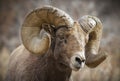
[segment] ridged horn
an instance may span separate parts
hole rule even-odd
[[[103,53],[99,52],[99,49],[100,41],[102,34],[102,24],[100,20],[96,17],[91,16],[87,15],[88,16],[83,16],[83,17],[79,19],[79,23],[84,32],[86,33],[87,41],[85,48],[86,58],[86,65],[89,67],[93,68],[97,66],[101,63],[106,59],[106,57],[105,53],[101,52]]]
[[[46,52],[49,48],[51,39],[50,40],[50,35],[48,33],[44,32],[43,32],[41,36],[40,33],[42,29],[42,28],[45,29],[42,26],[45,24],[54,25],[54,27],[56,27],[63,26],[63,25],[68,27],[72,27],[73,23],[73,21],[71,17],[63,11],[57,8],[50,6],[44,6],[44,7],[37,9],[33,10],[32,12],[28,14],[23,23],[21,31],[21,36],[23,44],[27,50],[35,54],[42,54]],[[48,29],[49,31],[49,28]]]

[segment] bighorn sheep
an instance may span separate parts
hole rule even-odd
[[[6,81],[69,81],[69,78],[72,70],[78,71],[85,64],[90,67],[95,67],[100,64],[104,59],[105,61],[106,55],[104,54],[100,54],[98,53],[100,41],[102,33],[102,25],[99,19],[95,17],[91,16],[84,16],[77,21],[75,21],[67,14],[63,11],[57,8],[50,6],[44,6],[44,7],[32,11],[25,19],[22,26],[21,32],[22,42],[23,44],[18,47],[11,55],[8,72],[7,74]]]

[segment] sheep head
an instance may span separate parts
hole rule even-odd
[[[86,16],[77,21],[75,21],[67,14],[63,11],[57,8],[49,6],[45,6],[43,7],[35,10],[30,13],[26,18],[22,26],[21,33],[23,44],[27,50],[31,52],[32,54],[41,55],[46,54],[50,48],[53,52],[53,55],[56,60],[57,58],[57,61],[69,67],[74,70],[79,70],[85,63],[85,59],[86,61],[86,65],[90,66],[91,67],[95,67],[101,63],[105,58],[105,55],[101,54],[97,54],[98,52],[100,40],[102,32],[102,27],[100,22],[98,18],[97,18]]]

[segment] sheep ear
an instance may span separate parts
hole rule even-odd
[[[46,24],[48,23],[43,23],[42,26],[42,28],[52,36],[56,35],[55,34],[55,31],[56,29],[54,25]]]
[[[86,56],[86,65],[90,67],[92,67],[92,68],[97,66],[101,63],[106,59],[106,55],[105,54],[100,52],[99,54],[99,48],[100,42],[102,35],[102,24],[100,20],[96,17],[87,15],[88,16],[83,16],[83,17],[79,19],[79,23],[81,27],[86,34],[86,36],[88,36],[87,42],[88,41],[86,44],[85,48]]]

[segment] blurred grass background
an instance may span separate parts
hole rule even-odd
[[[108,58],[101,64],[96,68],[95,69],[91,69],[86,66],[86,67],[79,71],[81,72],[77,73],[79,74],[79,76],[73,73],[76,80],[77,81],[120,81],[120,37],[120,9],[119,0],[0,0],[0,81],[3,81],[3,79],[5,75],[7,69],[9,58],[10,53],[18,46],[21,44],[20,33],[20,29],[26,14],[36,8],[42,7],[44,5],[51,5],[59,8],[63,10],[69,14],[74,20],[76,20],[84,15],[93,15],[99,17],[103,24],[103,36],[101,41],[101,45],[100,47],[106,51],[108,55]]]

